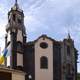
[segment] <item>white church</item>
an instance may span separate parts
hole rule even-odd
[[[74,45],[74,42],[71,37],[69,33],[68,36],[68,37],[64,39],[62,40],[64,41],[57,41],[48,36],[43,34],[44,35],[39,36],[36,40],[29,42],[26,41],[27,36],[26,35],[26,29],[24,25],[24,15],[23,10],[20,9],[18,4],[16,0],[14,5],[8,13],[8,23],[6,27],[5,45],[5,49],[6,48],[10,47],[11,48],[7,50],[10,51],[11,51],[11,55],[6,58],[5,61],[5,66],[0,66],[0,80],[77,80],[77,51]]]

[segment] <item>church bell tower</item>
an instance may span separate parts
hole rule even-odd
[[[5,46],[8,50],[8,53],[10,53],[10,56],[9,54],[6,60],[6,66],[11,67],[11,68],[16,69],[23,70],[24,64],[23,64],[24,50],[24,45],[26,42],[26,32],[24,24],[24,15],[23,10],[20,9],[18,5],[17,0],[15,0],[15,4],[14,5],[8,13],[8,23],[6,27],[6,33],[5,42]]]

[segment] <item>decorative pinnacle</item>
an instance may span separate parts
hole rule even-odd
[[[68,29],[68,34],[67,38],[70,39],[71,39],[70,32]]]
[[[14,10],[18,10],[16,11],[24,12],[19,8],[18,1],[19,0],[15,0],[15,3],[14,6],[10,9]]]
[[[15,0],[15,5],[17,10],[18,8],[18,2],[19,1]]]
[[[15,0],[15,4],[17,4],[17,0]]]
[[[68,39],[72,38],[71,37],[69,32],[68,35]]]

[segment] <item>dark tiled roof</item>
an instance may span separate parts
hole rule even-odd
[[[44,35],[42,35],[35,40],[34,41],[30,41],[25,44],[26,46],[29,45],[27,46],[32,45],[36,44],[34,43],[36,42],[41,38],[46,38],[56,43],[60,43],[61,45],[62,41],[57,41],[55,40],[50,37],[47,37],[49,36],[42,34]]]

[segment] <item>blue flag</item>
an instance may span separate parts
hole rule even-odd
[[[3,52],[4,53],[3,56],[6,57],[8,50],[6,47]]]

